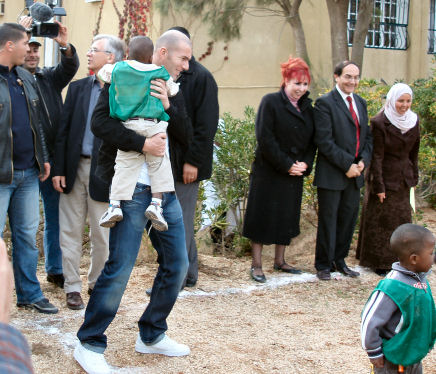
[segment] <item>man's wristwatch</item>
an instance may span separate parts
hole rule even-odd
[[[68,50],[69,46],[68,42],[64,47],[60,46],[59,49],[61,52],[66,52]]]

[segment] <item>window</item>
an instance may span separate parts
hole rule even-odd
[[[407,39],[407,33],[409,6],[409,0],[375,0],[374,3],[372,18],[366,38],[365,47],[387,49],[399,49],[403,50],[407,49],[408,40]],[[352,45],[354,33],[359,7],[359,0],[350,0],[348,11],[348,44]]]
[[[3,0],[1,1],[0,2],[0,15],[4,15],[5,13],[5,1]]]
[[[431,0],[430,3],[430,20],[429,25],[428,44],[428,53],[431,54],[436,54],[436,0]]]

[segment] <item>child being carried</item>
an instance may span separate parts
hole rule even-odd
[[[131,39],[129,46],[129,60],[121,61],[113,65],[107,64],[98,72],[98,77],[106,83],[110,83],[109,94],[110,116],[122,120],[124,126],[147,138],[151,137],[159,133],[166,133],[169,117],[164,108],[160,99],[150,95],[150,80],[161,79],[165,81],[169,97],[176,95],[179,88],[164,67],[152,64],[153,44],[149,38],[144,36],[138,36]],[[151,220],[153,228],[160,231],[166,231],[168,226],[163,214],[162,204],[163,192],[174,192],[174,183],[168,151],[161,157],[131,151],[127,152],[118,150],[115,162],[115,173],[112,180],[110,196],[110,204],[108,210],[104,213],[99,222],[102,227],[112,227],[124,218],[121,208],[121,201],[131,200],[145,160],[147,166],[152,196],[152,200],[145,212],[146,217]]]

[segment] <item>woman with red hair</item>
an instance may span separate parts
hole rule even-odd
[[[262,268],[262,246],[275,244],[275,253],[274,270],[298,275],[301,271],[286,263],[284,256],[286,246],[290,244],[292,238],[300,234],[299,224],[303,186],[303,177],[310,174],[316,149],[313,140],[313,111],[308,89],[311,80],[308,66],[302,59],[290,57],[287,62],[281,64],[282,78],[281,88],[278,92],[265,95],[260,104],[256,119],[256,129],[257,146],[250,176],[250,188],[244,223],[243,235],[252,241],[252,265],[250,273],[254,280],[262,283],[266,281]]]

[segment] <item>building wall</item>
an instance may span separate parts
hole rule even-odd
[[[221,113],[230,112],[236,116],[241,116],[246,105],[257,107],[262,97],[267,93],[277,90],[281,81],[280,64],[294,53],[295,47],[291,28],[282,18],[271,16],[260,17],[258,12],[256,15],[245,14],[241,32],[241,39],[228,43],[228,52],[224,51],[225,44],[221,42],[215,43],[212,54],[201,62],[214,74],[218,84]],[[365,48],[362,77],[367,78],[382,79],[391,85],[398,78],[409,82],[417,78],[427,76],[431,73],[433,55],[427,55],[427,38],[429,18],[429,2],[421,0],[410,0],[409,17],[409,48],[404,51]],[[302,1],[300,13],[305,33],[312,73],[319,87],[328,88],[332,85],[330,26],[326,4],[323,0]],[[62,4],[67,12],[64,22],[68,28],[70,41],[76,46],[81,63],[76,79],[84,78],[88,72],[86,65],[86,53],[91,43],[98,16],[99,2],[87,3],[83,0],[63,0]],[[207,33],[207,29],[196,18],[181,14],[173,15],[164,18],[158,13],[153,14],[153,25],[150,36],[153,40],[169,27],[177,25],[185,26],[191,33],[194,46],[194,55],[198,58],[206,51],[210,38]],[[111,1],[106,1],[100,26],[100,33],[118,34],[118,19]],[[15,22],[24,5],[24,0],[6,0],[6,14],[0,17],[0,22]],[[122,9],[123,0],[115,0],[116,4]],[[223,60],[228,53],[228,61]]]

